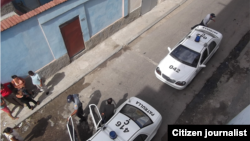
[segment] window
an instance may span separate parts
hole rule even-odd
[[[207,49],[205,49],[202,55],[201,61],[200,64],[204,64],[203,63],[208,56]]]
[[[147,137],[147,135],[141,134],[142,135],[138,135],[133,141],[145,141]]]
[[[200,57],[200,54],[199,53],[192,50],[182,45],[179,45],[177,48],[172,51],[170,55],[177,60],[183,63],[192,67],[197,67],[198,62]]]
[[[153,123],[151,119],[143,112],[139,109],[131,105],[128,105],[128,104],[124,106],[120,112],[121,113],[127,116],[133,120],[140,128],[142,128],[149,125]]]
[[[212,41],[209,45],[208,47],[209,49],[209,53],[211,53],[216,46],[216,42]]]

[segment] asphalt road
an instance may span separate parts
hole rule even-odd
[[[176,123],[199,124],[207,123],[216,124],[224,124],[239,110],[249,102],[247,93],[244,97],[246,99],[245,103],[231,111],[228,111],[230,116],[223,115],[220,119],[218,123],[218,118],[210,118],[208,123],[200,120],[208,114],[204,113],[199,113],[199,121],[194,118],[185,119],[190,116],[190,112],[196,112],[194,107],[188,105],[200,105],[205,103],[193,102],[201,92],[210,79],[209,83],[214,83],[212,77],[230,53],[237,45],[242,37],[250,30],[249,23],[249,0],[239,0],[216,0],[212,1],[202,0],[189,0],[184,4],[133,42],[115,55],[95,70],[59,96],[55,100],[44,107],[28,119],[22,128],[22,135],[28,140],[40,140],[53,141],[70,140],[66,128],[66,119],[72,111],[72,105],[66,103],[65,97],[70,94],[78,92],[85,108],[85,116],[89,115],[87,104],[93,103],[101,107],[103,103],[103,101],[111,97],[115,100],[118,106],[128,98],[132,96],[139,97],[153,106],[162,114],[163,120],[161,127],[152,141],[166,140],[167,125]],[[189,32],[191,27],[201,21],[206,15],[212,12],[217,15],[216,22],[211,22],[209,26],[222,33],[224,37],[219,49],[207,65],[197,76],[187,88],[181,91],[173,89],[160,81],[155,77],[154,72],[155,68],[162,58],[166,56],[168,52],[167,47],[172,47]],[[89,118],[87,123],[80,124],[76,127],[80,135],[81,140],[87,140],[92,134],[92,125]],[[219,91],[217,94],[223,93],[225,86],[235,85],[233,82],[226,85],[219,85],[215,87]],[[227,99],[227,101],[223,101],[221,110],[227,110],[228,102],[232,99]],[[239,102],[231,102],[231,108]],[[205,97],[204,102],[208,101],[212,97]],[[216,112],[217,109],[210,108],[210,112]],[[245,62],[247,67],[249,68],[249,62]],[[243,72],[249,76],[249,71]],[[247,87],[248,81],[243,85]],[[234,96],[229,91],[228,95]],[[230,78],[234,75],[226,75]],[[239,95],[237,98],[242,99]]]

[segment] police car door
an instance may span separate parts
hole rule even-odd
[[[219,46],[217,41],[216,40],[212,40],[209,44],[208,47],[207,47],[209,52],[209,56],[208,60],[210,60],[210,59],[214,54],[217,50]]]
[[[90,104],[89,107],[90,112],[93,123],[96,130],[97,131],[100,127],[100,123],[101,125],[102,118],[98,109],[96,105],[94,104]]]

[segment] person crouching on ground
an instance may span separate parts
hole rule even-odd
[[[41,92],[45,91],[47,96],[49,94],[49,90],[48,92],[46,85],[42,82],[42,80],[39,75],[33,72],[34,71],[29,71],[28,73],[32,80],[33,85],[36,85],[37,87],[40,91]]]
[[[12,113],[7,106],[6,103],[2,97],[1,98],[1,102],[0,100],[1,104],[1,110],[7,113],[9,117],[10,116],[13,120],[18,119],[20,118],[16,117],[13,117],[11,113]]]
[[[16,127],[12,128],[8,127],[4,129],[3,133],[9,141],[23,141],[23,139],[15,129],[18,129],[20,127]]]
[[[33,102],[35,105],[35,106],[40,104],[40,102],[38,101],[33,100],[29,95],[24,95],[22,90],[19,90],[16,95],[17,98],[22,102],[27,105],[29,109],[33,110],[34,108],[34,106],[30,106],[29,102]]]

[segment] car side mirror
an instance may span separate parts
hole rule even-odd
[[[202,64],[198,66],[201,66],[199,67],[205,68],[207,66],[203,64]]]
[[[169,46],[168,48],[169,52],[171,52],[171,48]]]

